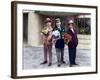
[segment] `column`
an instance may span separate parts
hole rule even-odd
[[[28,17],[28,45],[33,46],[39,46],[41,43],[41,38],[40,33],[42,26],[41,22],[41,18],[39,14],[33,12],[29,12]]]

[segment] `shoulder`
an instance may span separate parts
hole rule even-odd
[[[61,29],[65,29],[65,27],[61,26]]]
[[[58,29],[59,28],[55,27],[54,26],[53,31],[58,30]]]
[[[51,31],[54,29],[51,27],[50,30]]]
[[[67,33],[70,33],[72,31],[69,29],[67,29]]]
[[[68,27],[67,32],[71,30],[69,29]]]
[[[60,28],[62,29],[60,30],[65,31],[65,28],[63,27]]]

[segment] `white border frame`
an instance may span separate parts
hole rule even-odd
[[[96,20],[95,22],[96,18],[96,9],[92,8],[87,8],[83,7],[85,8],[73,7],[65,7],[55,6],[39,5],[35,5],[31,4],[33,5],[23,4],[17,4],[17,76],[24,76],[37,75],[41,75],[56,74],[60,74],[67,73],[65,74],[69,73],[67,74],[72,73],[93,72],[97,71],[96,70],[96,64],[95,66],[96,62],[96,42],[93,41],[96,41]],[[22,40],[23,36],[22,38],[23,32],[22,34],[23,28],[23,24],[21,23],[23,23],[22,19],[23,21],[23,17],[22,13],[23,9],[32,10],[37,10],[50,11],[54,11],[58,12],[56,11],[60,12],[58,11],[63,12],[74,12],[87,13],[91,13],[91,46],[92,44],[91,48],[92,52],[91,50],[91,66],[89,67],[80,67],[64,68],[48,69],[43,69],[33,70],[35,69],[31,70],[33,69],[29,70],[22,70],[22,49],[23,51],[22,47],[23,43]],[[50,10],[47,9],[51,8],[50,9]]]

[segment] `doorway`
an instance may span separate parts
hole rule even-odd
[[[28,13],[23,13],[23,42],[26,43],[28,42]]]

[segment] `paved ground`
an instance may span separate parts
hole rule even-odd
[[[53,65],[49,67],[48,66],[48,64],[42,65],[39,64],[43,61],[43,47],[31,47],[27,46],[25,47],[24,45],[23,54],[23,69],[32,69],[45,68],[53,68],[57,67],[56,58],[55,48],[53,48],[52,52],[53,50]],[[80,65],[77,65],[81,67],[82,66],[90,66],[91,62],[91,55],[90,57],[91,53],[91,50],[89,49],[79,49],[78,47],[77,51],[76,62]],[[69,67],[68,51],[68,50],[69,49],[65,48],[65,54],[64,58],[66,62],[66,64],[64,64],[60,67]],[[76,65],[75,67],[77,67]]]

